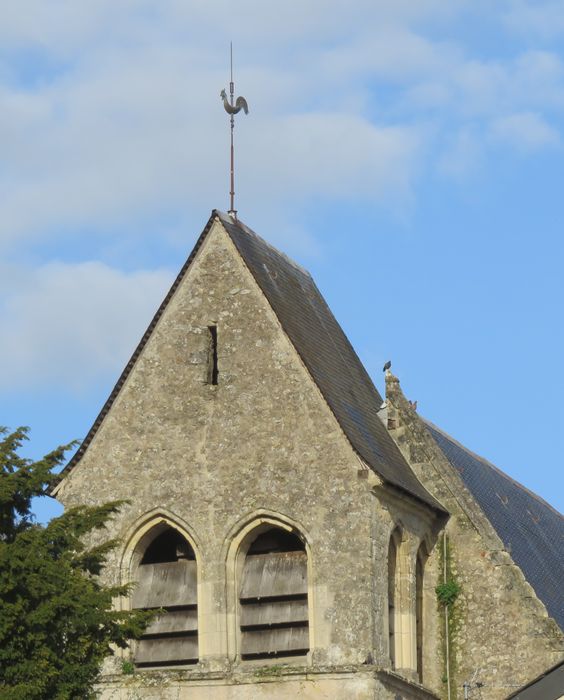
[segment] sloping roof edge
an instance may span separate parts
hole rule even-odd
[[[347,383],[367,393],[363,407],[361,398],[353,391],[351,400],[358,403],[352,407],[360,414],[370,406],[372,417],[382,404],[382,399],[348,338],[335,318],[310,273],[286,255],[271,245],[242,222],[216,210],[219,218],[246,266],[258,285],[313,382],[317,387],[351,447],[364,463],[383,479],[386,485],[412,497],[444,516],[449,512],[425,489],[378,417],[371,425],[363,423],[360,435],[355,424],[343,412],[343,406],[336,400],[337,390],[327,379],[329,367],[323,367],[321,346],[313,360],[307,340],[314,332],[312,326],[307,326],[307,335],[300,334],[299,324],[296,319],[300,314],[300,309],[304,312],[317,304],[316,313],[309,321],[319,321],[321,316],[322,336],[324,340],[335,341],[328,353],[343,362],[343,374],[350,374]],[[281,278],[290,269],[294,283],[300,277],[299,302],[294,298],[293,302],[280,293],[280,288],[291,296],[297,290],[291,285],[283,285]],[[371,452],[363,438],[373,430],[372,443],[379,437],[385,445],[383,453],[378,456]],[[271,259],[265,260],[264,255],[273,256],[277,270],[270,270]],[[294,312],[288,316],[288,308]],[[283,296],[285,303],[279,304]],[[255,257],[260,249],[260,256]]]
[[[151,335],[154,329],[167,307],[172,297],[176,291],[210,230],[217,216],[216,210],[213,210],[208,222],[197,240],[188,258],[177,275],[170,288],[157,310],[113,388],[108,398],[101,409],[86,436],[75,453],[68,462],[60,473],[61,478],[67,475],[80,460],[94,438],[105,417],[108,413]],[[57,489],[57,485],[50,491],[51,495]]]
[[[197,240],[188,258],[182,267],[152,319],[86,436],[75,453],[60,473],[61,480],[77,465],[88,448],[117,397],[171,299],[180,285],[215,221],[219,220],[227,234],[231,239],[256,282],[261,289],[284,330],[284,323],[275,309],[269,296],[233,236],[233,232],[228,229],[233,227],[255,237],[274,254],[281,257],[284,261],[309,279],[323,303],[327,305],[308,272],[299,266],[280,251],[271,246],[240,221],[235,221],[214,208],[206,225]],[[313,381],[317,386],[354,451],[387,483],[444,515],[447,511],[421,484],[395,445],[399,458],[403,462],[401,466],[411,474],[418,488],[409,488],[382,473],[377,464],[359,449],[354,438],[347,429],[310,367],[293,338],[289,336],[290,341],[304,364]],[[58,490],[56,486],[49,492],[53,495]],[[343,334],[350,347],[350,343]]]
[[[534,499],[541,505],[548,508],[561,518],[564,518],[564,516],[554,507],[540,496],[509,475],[486,458],[480,455],[467,447],[444,430],[426,418],[422,418],[425,425],[435,431],[454,444],[460,449],[495,472]]]
[[[519,568],[552,619],[564,632],[564,597],[562,593],[562,581],[564,577],[564,516],[546,501],[498,468],[486,459],[473,452],[429,421],[423,420],[431,436],[467,489],[495,531],[515,564]]]
[[[564,660],[544,672],[514,693],[509,696],[505,700],[559,700],[564,694]]]

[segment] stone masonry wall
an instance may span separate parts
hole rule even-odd
[[[113,581],[130,580],[127,552],[140,527],[163,515],[188,533],[197,555],[200,663],[193,672],[167,675],[173,698],[231,698],[263,697],[262,690],[248,690],[248,684],[232,680],[237,661],[236,592],[228,570],[230,544],[254,518],[272,518],[297,527],[307,541],[310,557],[309,582],[311,649],[308,661],[310,669],[365,665],[367,670],[386,663],[385,608],[387,537],[374,538],[375,521],[391,530],[390,516],[372,492],[377,477],[361,478],[358,459],[223,228],[216,222],[85,454],[60,487],[56,496],[64,505],[97,504],[116,499],[130,499],[113,521],[111,535],[121,538],[124,546],[113,554],[105,575]],[[305,681],[277,690],[271,683],[268,697],[329,697],[338,698],[399,697],[376,689],[373,672],[356,679],[344,675],[343,683],[358,690],[313,692]],[[168,697],[163,690],[151,691],[150,672],[121,677],[119,659],[108,666],[103,698]],[[208,384],[208,329],[217,324],[219,386]],[[403,697],[431,697],[415,689]],[[327,678],[328,688],[341,681]],[[197,690],[211,685],[216,690]]]
[[[564,653],[562,634],[504,547],[497,534],[465,486],[432,438],[424,423],[402,393],[398,379],[389,373],[386,382],[390,432],[423,484],[452,514],[446,528],[454,577],[461,586],[461,593],[454,607],[454,624],[456,628],[452,651],[453,698],[463,698],[462,683],[472,680],[483,684],[482,688],[473,690],[477,697],[500,700],[560,660]],[[437,665],[429,659],[426,685],[445,696],[444,663],[443,657]],[[436,577],[435,584],[442,580],[442,562],[440,547],[436,547],[430,559],[426,575]],[[444,620],[442,607],[436,606],[435,634],[441,639]],[[443,654],[439,643],[436,647],[439,657]]]

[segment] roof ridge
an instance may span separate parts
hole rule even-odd
[[[129,376],[159,321],[184,278],[214,223],[218,222],[232,241],[262,291],[293,345],[328,404],[355,452],[388,483],[402,490],[441,513],[445,513],[444,508],[423,486],[378,418],[376,404],[381,398],[367,371],[314,281],[310,273],[263,239],[243,223],[214,208],[204,229],[146,330],[84,440],[61,473],[67,473],[78,463],[89,446]],[[320,337],[313,337],[318,330]],[[267,268],[270,261],[273,269]],[[51,493],[58,491],[56,486]]]
[[[473,452],[431,422],[423,418],[429,433],[452,467],[453,472],[458,474],[497,533],[514,563],[518,566],[549,615],[560,628],[564,631],[564,613],[561,582],[564,575],[564,554],[562,547],[564,540],[564,517],[550,504],[497,467],[488,460]]]
[[[214,212],[220,219],[223,224],[236,226],[242,230],[248,235],[255,237],[258,241],[270,250],[274,254],[283,258],[288,263],[310,279],[313,280],[311,273],[304,267],[291,258],[286,254],[274,246],[258,234],[243,222],[237,219],[232,218],[229,214],[219,210],[214,210]]]
[[[354,451],[385,481],[443,514],[445,509],[424,487],[379,419],[377,412],[382,399],[370,376],[310,274],[243,224],[223,215],[220,220],[279,320],[281,325],[328,405]],[[279,269],[269,270],[267,263],[272,255]]]
[[[501,476],[514,485],[525,492],[542,505],[548,508],[564,520],[564,515],[540,496],[509,475],[486,458],[478,454],[464,445],[459,441],[444,430],[436,425],[431,421],[421,416],[424,423],[439,433],[445,438],[476,459],[496,472]]]
[[[236,226],[243,230],[247,234],[252,236],[276,255],[282,258],[293,267],[308,277],[308,282],[312,284],[326,310],[333,315],[329,306],[310,272],[305,268],[267,241],[244,223],[238,219],[234,220],[230,215],[218,210],[214,210],[224,224]],[[337,322],[340,331],[349,348],[356,356],[368,382],[376,392],[381,399],[380,394],[372,378],[364,366],[351,342],[339,323]],[[334,350],[342,356],[342,354],[338,347],[334,343]],[[326,329],[328,334],[331,339],[330,330]],[[320,319],[321,323],[325,328],[325,323]]]

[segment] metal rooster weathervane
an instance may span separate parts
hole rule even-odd
[[[234,116],[242,110],[248,115],[248,105],[246,99],[240,95],[235,102],[234,97],[233,67],[232,48],[231,42],[230,51],[231,64],[230,83],[230,100],[228,100],[225,88],[221,91],[220,95],[223,101],[224,109],[230,116],[231,144],[230,182],[230,208],[228,213],[236,219],[237,215],[234,205],[234,198],[235,194],[234,187]]]

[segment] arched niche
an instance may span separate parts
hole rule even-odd
[[[419,547],[416,557],[416,648],[417,670],[419,681],[423,683],[423,671],[425,627],[425,608],[424,587],[425,565],[428,558],[428,550],[426,542],[424,540]]]
[[[230,641],[231,653],[240,659],[267,659],[279,660],[287,657],[306,656],[312,647],[311,616],[312,605],[310,579],[311,560],[307,540],[297,525],[285,518],[262,513],[243,524],[231,537],[227,558],[228,584],[231,590],[233,606],[231,610]]]
[[[387,621],[388,625],[388,641],[389,655],[392,668],[396,668],[397,654],[396,649],[397,643],[396,634],[398,611],[400,600],[399,572],[400,566],[399,556],[402,542],[402,530],[397,526],[390,535],[388,550],[388,617]]]
[[[298,536],[276,527],[254,533],[242,561],[239,589],[241,655],[242,659],[265,659],[281,657],[306,655],[309,650],[309,635],[307,569],[307,556],[304,544]]]
[[[131,608],[149,610],[162,609],[163,613],[154,620],[134,647],[134,663],[139,667],[181,666],[198,663],[198,571],[196,553],[190,538],[185,531],[170,519],[162,516],[155,516],[140,527],[127,550],[129,580],[135,582],[129,603]]]

